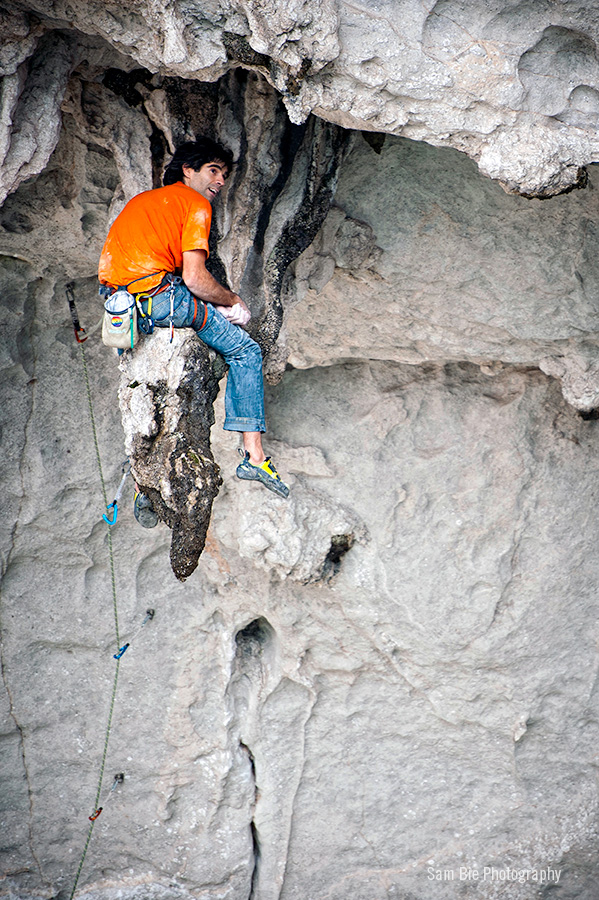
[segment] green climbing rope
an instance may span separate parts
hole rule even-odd
[[[80,342],[81,355],[91,423],[97,464],[102,490],[104,505],[107,506],[107,493],[103,474],[96,426],[93,408],[91,391],[84,345]],[[120,641],[117,602],[116,584],[111,527],[109,525],[108,530],[108,538],[111,578],[114,616],[116,643],[118,652]]]
[[[87,853],[97,818],[101,812],[100,801],[111,729],[116,696],[120,664],[120,658],[116,656],[116,665],[113,682],[112,691],[98,782],[94,805],[94,815],[90,817],[90,825],[82,854],[69,900],[73,900]],[[79,342],[80,348],[94,443],[97,463],[101,484],[104,503],[107,507],[107,497],[105,483],[102,468],[88,372],[85,350],[83,342]],[[108,542],[112,591],[114,620],[117,654],[120,642],[115,572],[111,525],[107,522],[108,534]]]

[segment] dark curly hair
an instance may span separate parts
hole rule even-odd
[[[188,165],[195,171],[199,171],[204,164],[212,162],[220,162],[225,164],[230,174],[233,163],[232,152],[208,137],[201,137],[194,141],[189,141],[184,143],[177,148],[170,162],[164,171],[163,180],[164,185],[170,185],[183,180],[183,165]]]

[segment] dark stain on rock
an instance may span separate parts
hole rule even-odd
[[[297,96],[300,92],[302,80],[309,74],[312,67],[312,60],[308,58],[304,58],[297,73],[291,73],[287,76],[286,83],[288,93],[292,96]]]
[[[134,69],[129,72],[116,68],[110,68],[106,70],[101,83],[113,93],[120,97],[131,107],[139,107],[143,100],[143,95],[137,90],[136,85],[140,83],[145,85],[149,83],[153,77],[152,73],[148,70],[144,68],[138,68]]]
[[[229,60],[245,66],[249,66],[270,71],[271,59],[266,55],[255,51],[250,45],[246,38],[240,35],[225,31],[222,35],[222,40]]]

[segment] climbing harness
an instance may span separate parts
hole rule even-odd
[[[112,503],[107,506],[107,514],[103,514],[102,517],[107,524],[112,525],[116,524],[118,513],[118,504],[127,478],[130,474],[131,470],[128,458],[122,465],[122,478]]]
[[[152,335],[156,321],[168,321],[169,329],[169,342],[172,343],[174,338],[175,296],[176,287],[184,282],[181,277],[167,272],[159,284],[150,290],[137,293],[130,291],[131,285],[160,273],[156,272],[149,275],[141,276],[128,284],[114,289],[107,285],[101,285],[99,291],[104,300],[104,313],[102,329],[102,338],[105,345],[115,347],[121,351],[125,349],[132,349],[138,341],[139,333]],[[155,296],[166,291],[170,309],[169,314],[157,320],[152,317],[152,301]],[[194,305],[194,314],[190,326],[195,322],[198,312],[198,301],[192,294]],[[207,304],[203,303],[203,321],[200,330],[206,323],[208,313]]]
[[[122,350],[133,349],[138,340],[140,331],[145,334],[153,333],[154,322],[151,317],[152,298],[165,289],[165,279],[169,285],[170,299],[170,315],[171,343],[174,335],[174,285],[168,273],[154,289],[137,293],[129,291],[130,287],[137,282],[150,278],[160,273],[156,272],[141,276],[128,283],[113,290],[107,285],[101,285],[99,291],[104,298],[104,314],[102,332],[103,344]],[[147,312],[143,311],[143,300],[147,301]]]
[[[166,280],[170,306],[169,325],[170,343],[172,343],[174,336],[174,309],[175,289],[176,285],[181,283],[181,278],[168,272],[152,294],[141,294],[136,296],[141,310],[141,299],[148,299],[148,315],[151,315],[152,298],[164,288],[164,283]],[[151,327],[152,330],[148,332],[152,334],[154,321],[150,319]]]
[[[121,658],[131,644],[132,639],[146,623],[154,618],[155,613],[154,609],[148,609],[141,625],[136,629],[128,642],[121,646],[119,626],[112,529],[116,523],[118,511],[118,504],[126,479],[130,472],[128,459],[122,466],[123,475],[113,502],[108,506],[106,490],[102,467],[84,343],[87,338],[85,331],[80,325],[75,304],[73,282],[66,285],[66,293],[76,339],[80,349],[96,458],[104,503],[108,512],[113,512],[112,519],[104,514],[103,518],[107,525],[107,535],[109,554],[115,637],[117,652],[112,656],[116,661],[99,774],[92,815],[87,816],[90,823],[85,843],[70,895],[68,900],[73,900],[92,836],[94,827],[106,804],[106,800],[100,805],[107,756],[115,704]],[[124,773],[115,774],[108,800],[118,785],[124,782]]]

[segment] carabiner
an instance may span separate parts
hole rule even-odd
[[[113,518],[108,518],[107,514],[103,514],[102,518],[107,524],[111,526],[116,524],[118,513],[118,504],[116,498],[111,504],[107,506],[107,511],[110,513],[111,510],[113,510]]]
[[[117,654],[113,654],[113,658],[117,660],[120,660],[130,645],[131,644],[127,643],[126,644],[122,646]]]

